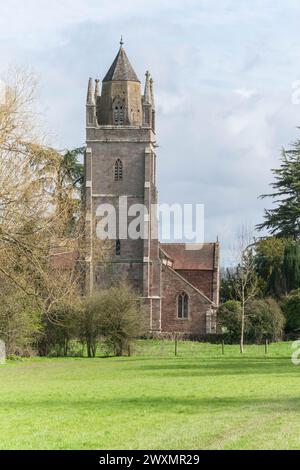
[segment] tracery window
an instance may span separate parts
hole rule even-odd
[[[122,181],[123,179],[123,164],[121,160],[119,159],[117,159],[117,161],[115,163],[114,173],[115,181]]]
[[[114,102],[113,107],[113,114],[114,124],[117,125],[123,125],[124,123],[124,105],[122,101],[120,100],[118,100]]]

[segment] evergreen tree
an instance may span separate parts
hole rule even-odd
[[[300,243],[291,243],[285,247],[283,267],[285,277],[286,285],[286,291],[289,292],[296,289],[300,289]]]
[[[276,180],[271,185],[274,190],[272,194],[266,194],[261,196],[262,199],[269,197],[273,198],[276,205],[275,209],[266,209],[264,215],[265,221],[256,227],[260,230],[267,229],[273,235],[281,237],[291,237],[294,239],[300,239],[300,139],[293,144],[292,149],[288,150],[283,149],[280,168],[272,170]]]
[[[263,240],[259,240],[256,245],[255,254],[257,274],[262,285],[262,289],[264,296],[275,296],[277,299],[286,294],[286,282],[284,266],[285,250],[293,241],[287,238],[270,237]]]

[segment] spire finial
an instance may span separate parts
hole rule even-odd
[[[124,44],[123,37],[121,34],[120,45],[120,47],[123,47]]]

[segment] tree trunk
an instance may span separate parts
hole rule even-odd
[[[244,354],[244,340],[245,322],[245,306],[243,301],[242,306],[242,311],[241,328],[240,346],[240,353],[243,354]]]
[[[68,356],[69,346],[69,340],[67,339],[65,339],[64,344],[64,357],[67,357]]]
[[[115,346],[116,355],[117,357],[121,357],[123,354],[123,345],[121,341],[119,342],[117,342]]]
[[[87,353],[89,358],[93,357],[92,356],[91,348],[91,344],[89,340],[87,342]]]

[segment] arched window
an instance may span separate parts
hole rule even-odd
[[[123,125],[124,123],[124,104],[121,99],[118,99],[114,101],[113,106],[113,113],[114,125]]]
[[[115,174],[115,181],[122,181],[123,179],[123,164],[121,160],[119,158],[115,163],[115,171],[114,176]]]
[[[188,296],[187,294],[183,292],[184,293],[179,294],[177,298],[177,317],[180,319],[187,319],[188,317],[188,308],[189,310],[188,302]]]
[[[122,241],[118,240],[116,242],[116,256],[121,256],[121,242]]]

